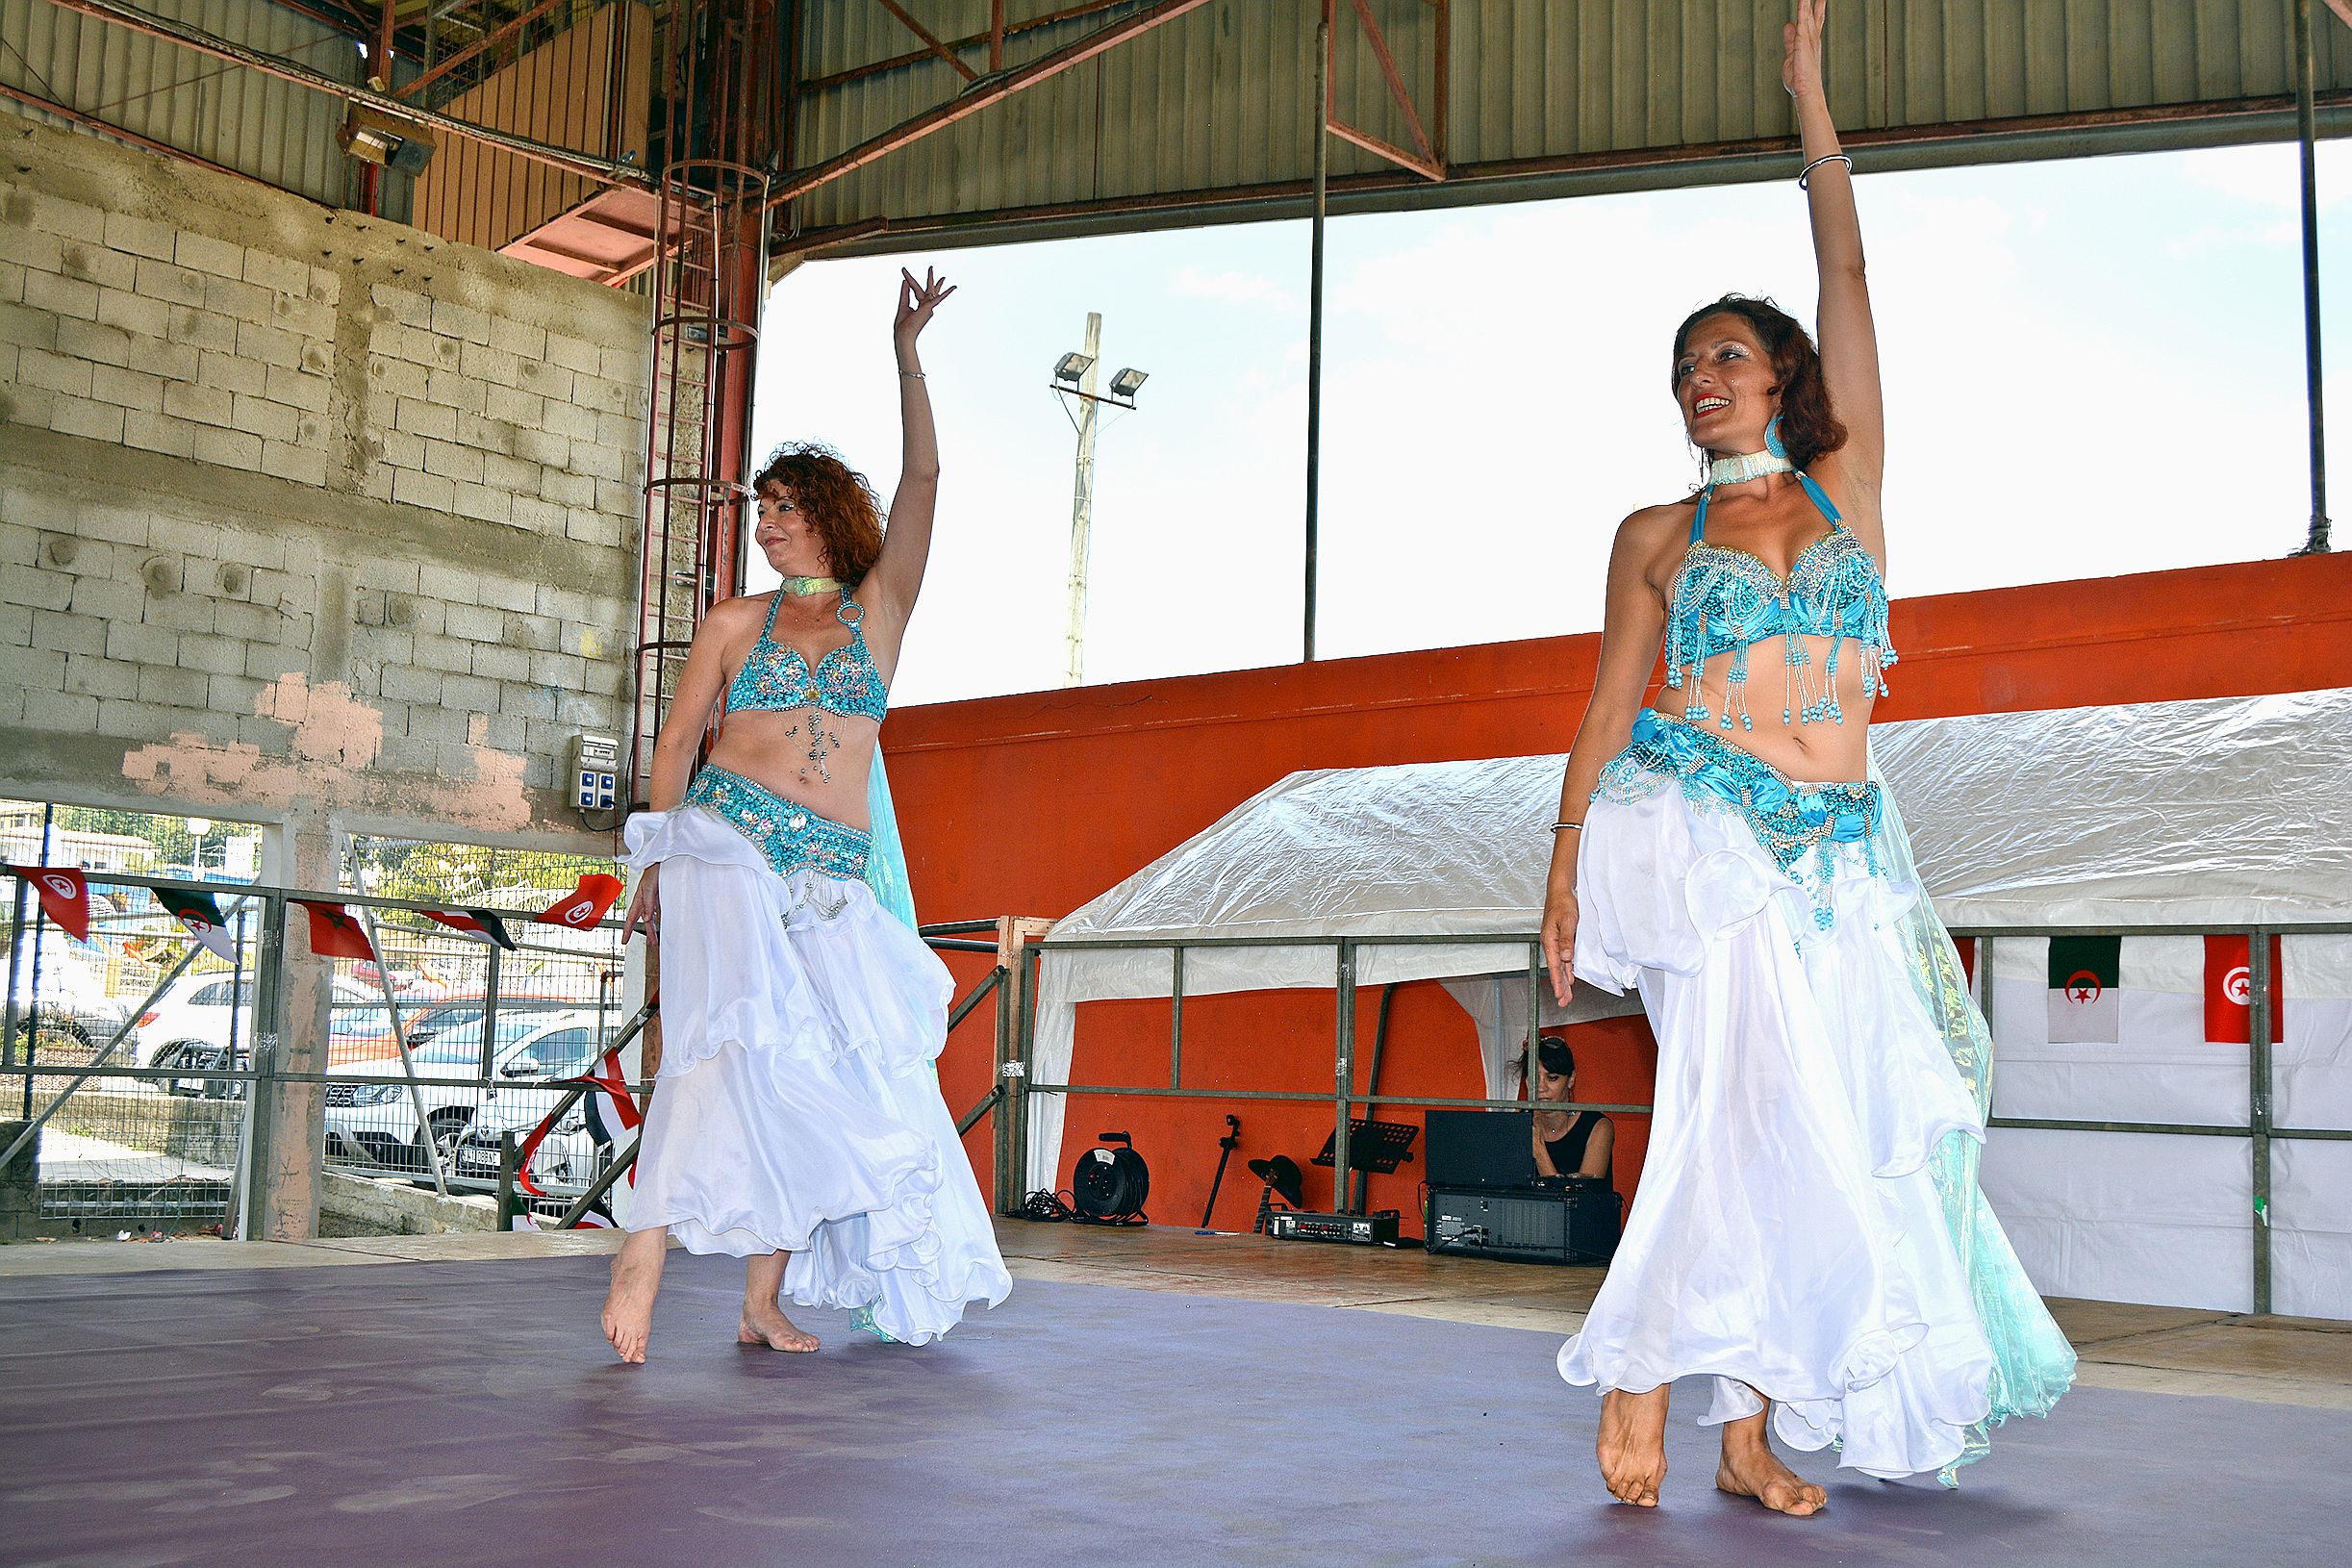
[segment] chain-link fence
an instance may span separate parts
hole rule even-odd
[[[343,888],[320,893],[85,865],[90,919],[86,940],[51,923],[22,877],[11,888],[5,1037],[0,1037],[0,1240],[214,1230],[251,1234],[289,1161],[286,1139],[302,1139],[318,1159],[317,1228],[328,1234],[499,1226],[522,1212],[611,1218],[608,1176],[635,1155],[637,1035],[646,1014],[627,1003],[620,923],[533,923],[532,915],[574,891],[582,875],[619,872],[609,859],[361,840],[346,862]],[[304,900],[341,906],[374,956],[287,962],[289,924],[306,922]],[[203,941],[165,905],[209,898],[219,918]],[[324,980],[325,1031],[296,1015],[298,981]],[[942,931],[929,939],[939,948],[997,952],[998,943]],[[40,845],[6,845],[17,866],[61,848],[53,833]],[[952,1014],[959,1024],[1000,981],[1002,964]],[[427,912],[472,911],[479,930],[462,933]],[[1016,1009],[999,1006],[997,1056],[1003,1060]],[[994,1093],[965,1123],[997,1105]]]

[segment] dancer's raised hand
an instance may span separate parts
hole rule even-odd
[[[956,290],[928,267],[923,281],[919,284],[909,271],[902,268],[901,284],[894,328],[894,339],[901,349],[910,348],[943,301]]]
[[[1822,38],[1826,0],[1796,0],[1795,19],[1783,26],[1784,55],[1782,76],[1785,89],[1799,100],[1823,91]]]

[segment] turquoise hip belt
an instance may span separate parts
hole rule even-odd
[[[1863,845],[1874,874],[1879,867],[1871,842],[1884,818],[1880,786],[1874,782],[1808,783],[1791,780],[1768,763],[1701,728],[1644,708],[1633,723],[1630,746],[1605,769],[1595,798],[1633,797],[1645,793],[1626,774],[1633,768],[1676,777],[1694,808],[1737,808],[1783,873],[1791,873],[1808,850],[1819,850],[1826,875],[1834,845],[1848,843]]]
[[[681,805],[700,805],[723,818],[761,850],[779,878],[804,868],[846,880],[863,879],[872,850],[872,839],[867,833],[824,818],[801,804],[782,798],[753,781],[721,768],[706,766],[687,789]]]

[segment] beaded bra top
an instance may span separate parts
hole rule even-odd
[[[1784,580],[1752,552],[1706,542],[1704,529],[1712,481],[1699,497],[1686,553],[1673,579],[1665,636],[1666,684],[1688,692],[1682,718],[1695,723],[1713,717],[1721,729],[1754,728],[1746,698],[1750,646],[1780,637],[1785,676],[1783,722],[1844,721],[1835,680],[1845,642],[1856,642],[1869,690],[1885,695],[1884,669],[1898,662],[1889,635],[1889,608],[1882,575],[1865,548],[1842,524],[1836,508],[1815,480],[1788,465],[1774,429],[1766,437],[1775,465],[1755,460],[1762,471],[1791,471],[1830,524],[1830,531],[1799,553]],[[1712,714],[1703,702],[1699,676],[1707,659],[1731,652],[1724,711]],[[1801,639],[1808,636],[1831,639],[1817,679],[1812,654]]]
[[[888,689],[861,632],[865,612],[845,588],[836,610],[837,619],[853,632],[850,642],[822,655],[813,671],[802,654],[772,640],[771,632],[782,591],[774,595],[759,639],[726,689],[728,712],[798,710],[812,708],[843,717],[865,717],[880,722],[888,708]]]

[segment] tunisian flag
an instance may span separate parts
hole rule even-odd
[[[2241,935],[2210,935],[2205,938],[2204,990],[2204,1030],[2208,1044],[2252,1044],[2252,989],[2249,937]],[[2270,1043],[2277,1046],[2283,1038],[2282,938],[2275,934],[2269,938],[2270,1011]]]
[[[10,873],[32,883],[47,917],[78,941],[87,941],[90,915],[87,880],[78,867],[11,865],[7,868]]]
[[[315,956],[350,958],[375,962],[377,956],[361,925],[343,905],[335,902],[295,899],[309,914],[311,948]]]
[[[592,928],[601,920],[623,890],[624,884],[620,878],[605,873],[588,873],[583,875],[572,893],[533,919],[534,923],[560,925],[577,929]]]

